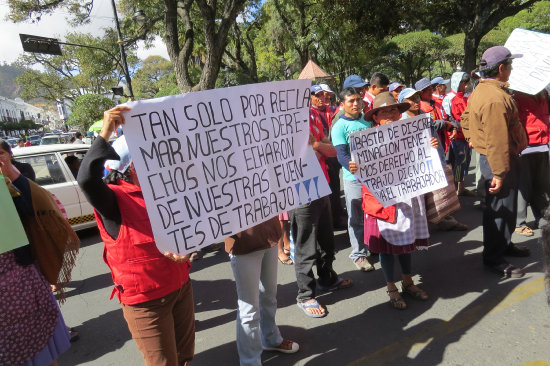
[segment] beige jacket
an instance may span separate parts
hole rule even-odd
[[[480,154],[486,155],[493,174],[497,177],[503,179],[510,169],[510,156],[519,154],[528,144],[527,136],[524,128],[519,119],[517,106],[508,89],[508,84],[492,79],[483,79],[469,98],[467,107],[461,117],[461,127],[466,138]]]

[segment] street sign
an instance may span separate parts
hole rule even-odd
[[[58,55],[62,55],[62,53],[58,39],[24,34],[20,34],[20,37],[23,48],[24,51],[29,52],[45,54]]]

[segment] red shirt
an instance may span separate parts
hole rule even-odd
[[[519,93],[514,93],[514,98],[517,102],[520,121],[525,127],[528,137],[528,142],[530,146],[534,146],[547,144],[549,141],[549,113],[548,96],[545,91],[535,96]]]
[[[464,92],[458,92],[451,102],[451,110],[453,117],[456,121],[461,121],[461,116],[465,109],[466,109],[467,103],[468,98],[464,96]],[[461,127],[459,127],[455,136],[455,140],[465,140],[465,138]]]
[[[328,122],[328,130],[329,132],[332,125],[332,117],[331,119],[332,111],[326,106],[324,111],[316,108],[312,106],[310,109],[310,121],[309,125],[311,134],[317,142],[320,142],[323,138],[328,137],[325,133],[325,127],[323,124],[323,117],[325,117]],[[328,169],[326,162],[326,157],[322,156],[318,156],[318,160],[327,180],[329,182]]]

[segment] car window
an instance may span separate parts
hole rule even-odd
[[[80,164],[85,155],[88,150],[86,148],[85,150],[81,150],[66,152],[61,153],[61,155],[76,180],[80,165]]]
[[[43,155],[17,158],[18,161],[29,163],[36,173],[36,183],[42,186],[47,185],[62,183],[66,182],[67,180],[64,175],[60,163],[55,154],[45,154]]]

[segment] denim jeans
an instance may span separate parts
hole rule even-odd
[[[362,207],[362,184],[356,180],[352,181],[348,180],[344,180],[344,187],[346,206],[348,213],[348,233],[352,250],[349,257],[353,261],[365,256],[368,254],[364,240],[364,213]]]
[[[291,230],[295,245],[294,266],[296,274],[298,289],[297,301],[302,302],[315,298],[316,282],[313,273],[313,266],[316,266],[320,284],[324,286],[328,286],[334,283],[337,279],[336,272],[332,269],[332,264],[334,260],[334,241],[330,202],[329,196],[326,196],[294,209],[290,212]]]
[[[269,249],[260,250],[242,255],[230,255],[231,265],[236,284],[238,301],[236,341],[241,366],[261,366],[262,345],[268,347],[277,347],[282,343],[283,339],[275,322],[275,317],[277,306],[276,296],[277,292],[277,260],[278,248],[275,246]]]

